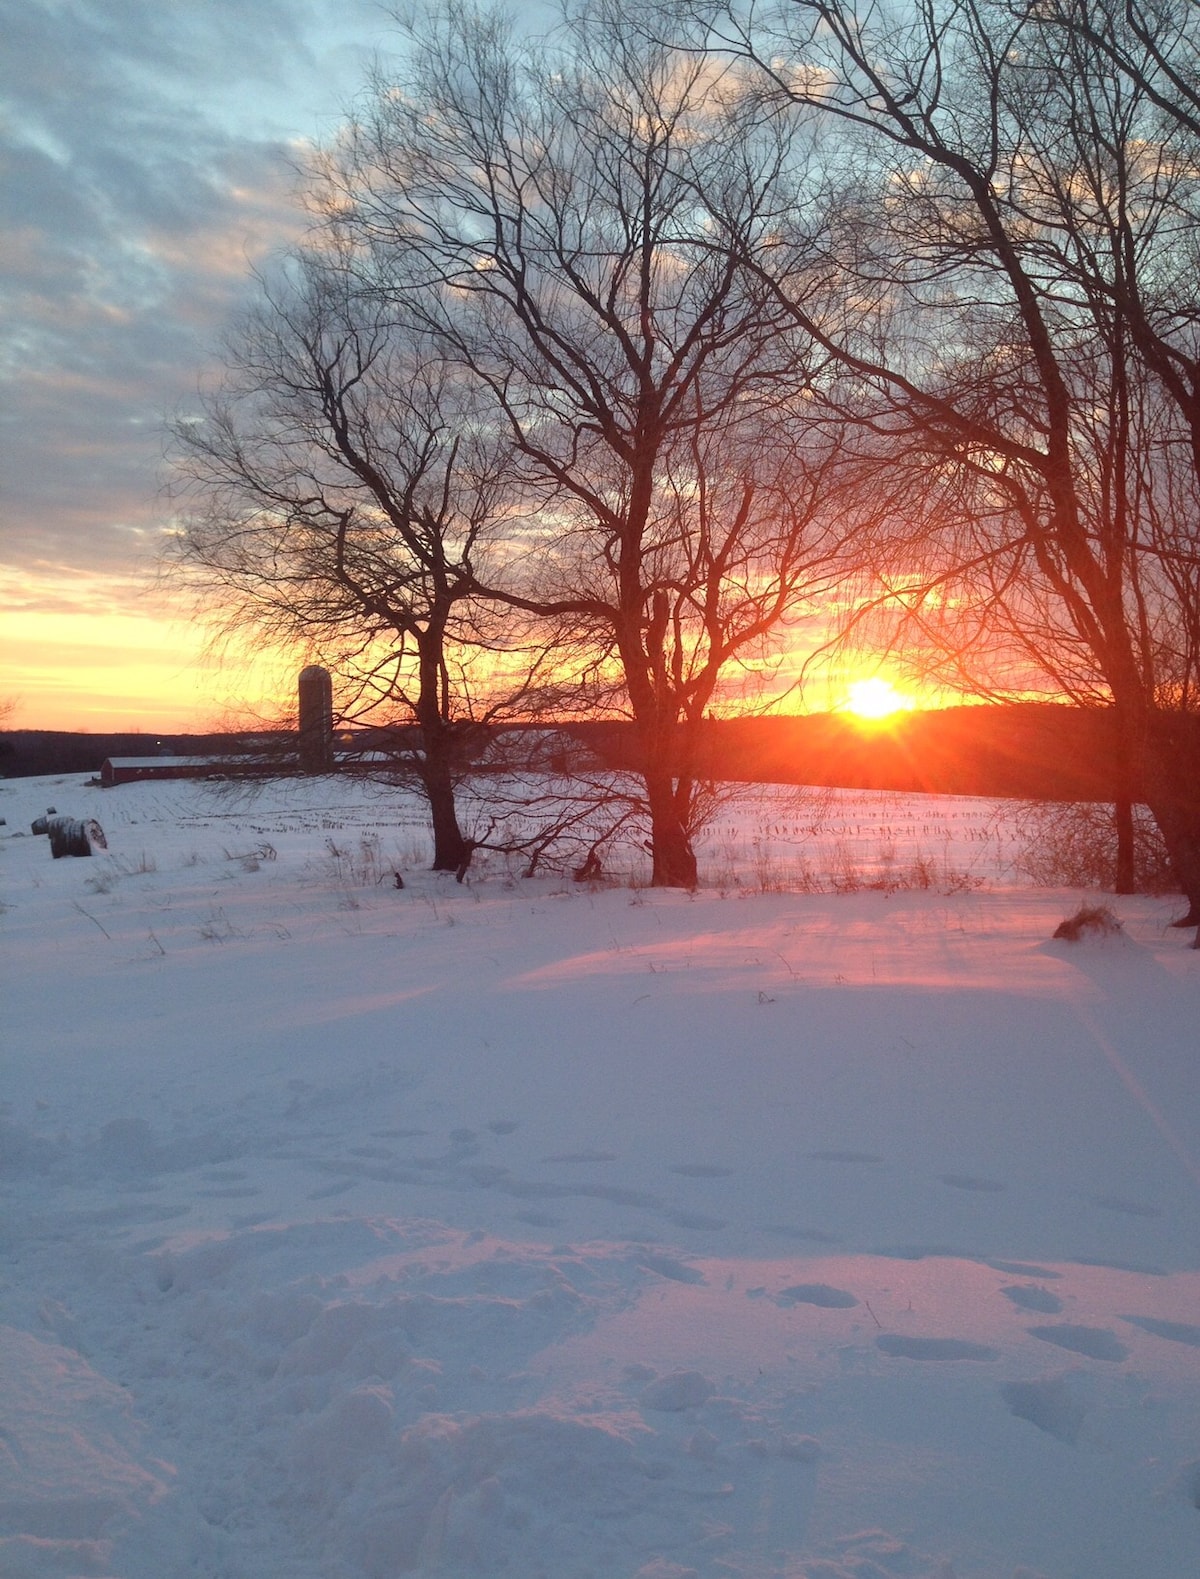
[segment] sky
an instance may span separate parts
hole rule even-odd
[[[0,424],[0,728],[181,732],[240,725],[256,716],[275,717],[294,689],[295,659],[213,649],[214,627],[199,618],[160,554],[169,525],[167,423],[194,406],[198,386],[219,364],[222,333],[253,289],[253,268],[296,240],[305,223],[297,188],[314,145],[331,137],[364,83],[371,62],[401,47],[387,0],[0,0],[0,158]],[[808,705],[837,705],[824,686]]]
[[[205,654],[205,634],[160,566],[159,549],[170,508],[163,492],[165,422],[188,405],[219,352],[220,333],[251,286],[253,265],[289,243],[304,221],[293,196],[307,148],[332,134],[378,49],[386,52],[395,26],[379,0],[0,0],[0,132],[3,166],[0,271],[0,704],[8,710],[0,726],[96,730],[145,727],[160,732],[215,725],[279,679]]]

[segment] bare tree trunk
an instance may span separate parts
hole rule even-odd
[[[1186,913],[1171,924],[1177,927],[1200,926],[1200,817],[1193,816],[1188,822],[1180,817],[1173,820],[1156,811],[1156,820],[1163,834],[1172,868],[1188,904]]]
[[[678,815],[669,782],[660,791],[657,782],[647,778],[647,788],[649,796],[651,827],[652,887],[675,887],[693,890],[698,886],[698,866],[691,840]]]
[[[453,773],[446,742],[426,736],[421,774],[422,786],[429,806],[434,844],[433,871],[458,871],[468,854],[468,844],[458,823]]]
[[[694,890],[698,885],[698,867],[685,812],[688,797],[676,780],[677,746],[674,727],[664,730],[660,724],[644,747],[643,771],[651,828],[652,887],[676,887]]]
[[[1115,891],[1118,895],[1133,894],[1136,890],[1136,877],[1134,835],[1133,804],[1128,795],[1122,795],[1115,801],[1116,860]]]
[[[1147,754],[1148,766],[1147,802],[1162,835],[1173,872],[1188,903],[1187,913],[1172,924],[1179,927],[1200,926],[1200,747],[1200,726],[1188,715],[1169,716],[1159,713],[1151,721]],[[1200,930],[1196,942],[1200,947]]]
[[[1116,720],[1117,727],[1114,819],[1116,838],[1115,893],[1128,896],[1136,891],[1136,864],[1133,807],[1134,803],[1132,766],[1134,753],[1127,722],[1119,711]]]

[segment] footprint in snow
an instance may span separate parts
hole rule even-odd
[[[830,1245],[843,1243],[841,1237],[818,1229],[789,1225],[768,1225],[766,1231],[778,1235],[798,1240]]]
[[[1033,1264],[1020,1262],[1013,1262],[988,1258],[983,1264],[1008,1275],[1040,1278],[1046,1280],[1058,1279],[1062,1276],[1060,1272]]]
[[[928,1258],[941,1259],[972,1260],[981,1259],[971,1251],[958,1246],[933,1244],[909,1245],[883,1246],[876,1249],[873,1253],[882,1257],[908,1261],[920,1261]]]
[[[617,1160],[615,1154],[601,1151],[583,1150],[581,1151],[558,1153],[545,1156],[540,1160],[544,1163],[560,1164],[571,1163],[605,1163]]]
[[[360,1181],[353,1179],[346,1179],[324,1187],[310,1193],[306,1198],[311,1201],[316,1201],[330,1198],[344,1193],[356,1187]]]
[[[784,1305],[803,1303],[823,1308],[850,1308],[858,1305],[859,1301],[852,1293],[823,1283],[795,1284],[783,1289],[776,1296],[777,1303]]]
[[[1113,1258],[1075,1256],[1074,1260],[1078,1265],[1104,1268],[1147,1276],[1164,1277],[1168,1276],[1166,1268],[1150,1263]]]
[[[1042,1378],[1031,1381],[1007,1383],[1000,1388],[1001,1394],[1013,1415],[1034,1425],[1040,1430],[1070,1445],[1076,1444],[1085,1413],[1085,1406],[1073,1396],[1066,1381],[1061,1378]]]
[[[700,1371],[680,1369],[651,1381],[640,1394],[639,1401],[642,1408],[662,1412],[675,1413],[701,1406],[714,1394],[713,1384]]]
[[[622,1374],[625,1379],[631,1382],[648,1382],[653,1380],[658,1374],[655,1368],[638,1362],[632,1362],[623,1368]]]
[[[1143,1218],[1154,1218],[1162,1215],[1161,1208],[1116,1196],[1105,1196],[1092,1198],[1092,1204],[1105,1210],[1125,1215]]]
[[[882,1159],[876,1155],[852,1150],[818,1150],[807,1153],[814,1160],[829,1162],[858,1164],[876,1166],[882,1164]]]
[[[77,1222],[98,1227],[116,1226],[164,1222],[187,1215],[192,1209],[190,1205],[181,1203],[173,1206],[159,1206],[143,1202],[116,1206],[74,1214]]]
[[[1013,1303],[1023,1309],[1049,1314],[1056,1314],[1062,1311],[1063,1303],[1059,1298],[1048,1290],[1036,1286],[1026,1285],[1013,1285],[1002,1287],[999,1291]]]
[[[1200,1510],[1200,1460],[1182,1464],[1171,1488],[1186,1498],[1195,1509]]]
[[[536,1211],[529,1211],[517,1214],[517,1220],[532,1226],[548,1228],[556,1227],[561,1225],[562,1219],[549,1214]]]
[[[704,1284],[706,1280],[703,1274],[698,1270],[669,1255],[651,1252],[638,1255],[638,1264],[646,1269],[674,1281],[686,1284]]]
[[[687,1229],[714,1231],[728,1227],[727,1221],[702,1214],[683,1211],[667,1213],[668,1220],[675,1225]]]
[[[781,1457],[802,1463],[815,1463],[821,1456],[821,1445],[818,1439],[807,1435],[783,1435],[780,1440],[778,1450]]]
[[[1195,1347],[1200,1347],[1200,1326],[1184,1323],[1132,1315],[1122,1315],[1121,1319],[1155,1336]]]
[[[1041,1340],[1094,1359],[1113,1362],[1118,1362],[1127,1358],[1129,1351],[1111,1330],[1065,1323],[1028,1328],[1029,1333]]]
[[[1000,1352],[993,1347],[968,1341],[948,1338],[931,1338],[913,1337],[897,1334],[882,1334],[876,1340],[876,1346],[884,1353],[892,1357],[900,1357],[923,1361],[993,1361],[1000,1358]]]

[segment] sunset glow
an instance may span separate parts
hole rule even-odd
[[[194,732],[223,727],[231,720],[276,716],[290,704],[298,661],[276,654],[233,647],[220,656],[209,649],[210,630],[165,598],[155,598],[132,576],[55,577],[46,575],[0,576],[0,660],[4,673],[0,702],[12,704],[3,727],[91,732],[146,730],[154,732]]]
[[[847,689],[847,700],[842,709],[865,721],[878,721],[886,719],[898,713],[911,710],[914,705],[913,699],[897,690],[890,680],[878,675],[853,682]]]

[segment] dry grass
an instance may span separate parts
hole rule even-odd
[[[1075,942],[1090,937],[1114,936],[1123,932],[1122,923],[1107,906],[1082,906],[1073,916],[1060,923],[1053,934],[1054,938]]]

